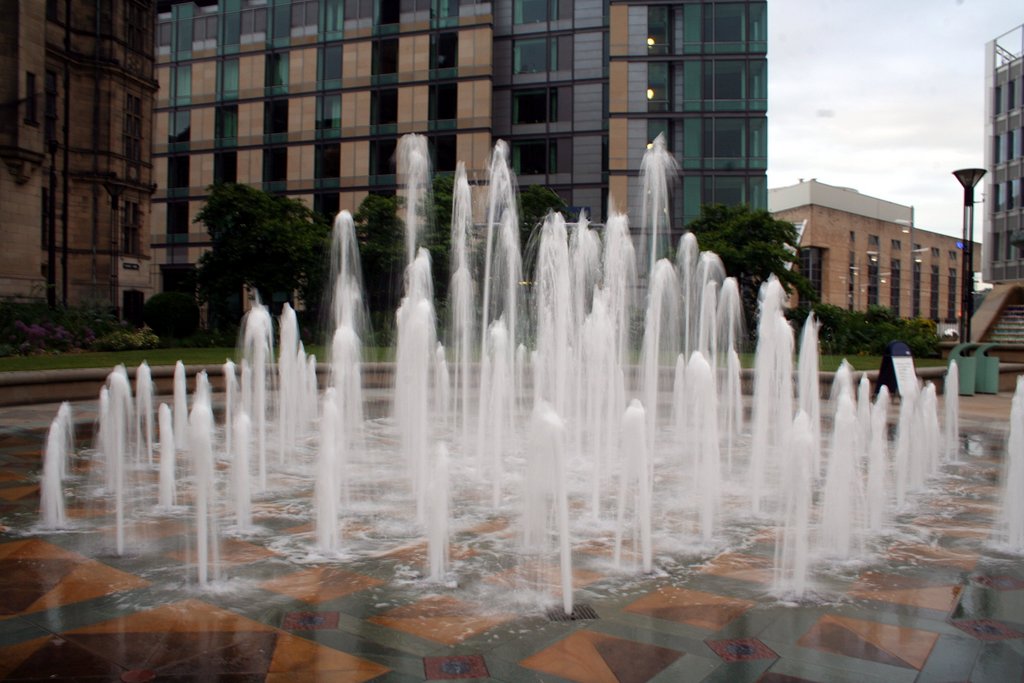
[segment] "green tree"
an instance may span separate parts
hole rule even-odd
[[[433,180],[430,216],[430,223],[423,237],[423,245],[431,253],[435,296],[435,304],[439,309],[446,302],[450,275],[451,220],[454,189],[454,175],[436,175]]]
[[[401,280],[405,264],[404,224],[398,214],[398,204],[395,197],[370,194],[362,202],[354,217],[356,234],[359,247],[367,303],[371,313],[390,313],[397,304],[396,292],[400,291]]]
[[[794,268],[798,261],[797,250],[798,236],[795,226],[790,222],[774,219],[766,210],[754,210],[745,206],[725,206],[720,204],[702,205],[700,216],[688,225],[687,229],[694,233],[701,249],[716,252],[721,259],[728,275],[738,279],[748,322],[754,320],[758,290],[761,284],[772,275],[776,276],[787,292],[798,291],[801,297],[817,302],[818,296],[810,282]]]
[[[207,201],[193,222],[205,225],[211,237],[212,249],[200,257],[196,277],[199,299],[209,304],[216,321],[218,315],[227,317],[233,322],[233,303],[238,302],[244,286],[257,290],[263,302],[272,302],[275,294],[284,294],[290,301],[297,292],[306,307],[315,311],[321,299],[328,246],[329,227],[324,219],[300,201],[270,194],[246,185],[233,183],[211,185]]]
[[[520,191],[519,202],[520,207],[519,216],[521,247],[525,250],[534,231],[543,221],[549,212],[565,212],[568,207],[565,201],[554,191],[549,188],[538,185],[531,185]]]

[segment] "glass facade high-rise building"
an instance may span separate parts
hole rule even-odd
[[[985,165],[988,172],[983,180],[985,197],[983,278],[987,281],[998,283],[1024,280],[1024,24],[988,43],[986,53],[986,132]]]
[[[211,182],[243,182],[303,199],[324,214],[356,209],[367,194],[395,192],[395,147],[400,136],[411,131],[427,135],[436,172],[451,172],[463,160],[472,179],[483,180],[493,141],[507,139],[521,188],[535,183],[555,189],[570,206],[602,222],[609,201],[638,215],[640,161],[649,141],[662,131],[681,168],[672,202],[673,224],[680,230],[705,202],[742,203],[766,209],[766,1],[645,3],[609,0],[157,0],[157,72],[160,88],[155,117],[154,172],[158,187],[154,208],[154,250],[160,269],[158,289],[172,289],[183,283],[209,241],[193,220]]]

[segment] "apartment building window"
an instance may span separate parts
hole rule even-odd
[[[25,95],[24,124],[37,125],[38,121],[37,110],[37,94],[36,75],[32,72],[25,72]]]
[[[705,120],[704,134],[705,138],[704,149],[705,156],[714,159],[713,165],[718,168],[734,168],[741,164],[746,148],[746,120],[742,118],[718,118]]]
[[[516,173],[522,175],[557,173],[557,148],[555,144],[548,145],[547,140],[514,141],[512,149],[512,155],[513,167]]]
[[[847,286],[847,304],[848,310],[854,310],[856,302],[856,276],[857,272],[855,252],[851,251],[848,253]]]
[[[1015,81],[1011,80],[1007,82],[1007,111],[1014,109],[1016,106],[1016,98]]]
[[[397,145],[397,139],[378,139],[370,141],[370,173],[374,176],[393,176],[396,171],[396,158],[395,154]]]
[[[349,20],[358,19],[373,19],[374,0],[345,0],[345,4],[344,17]]]
[[[375,125],[397,124],[398,97],[398,88],[387,88],[389,89],[376,90],[371,93],[371,123]]]
[[[531,124],[558,121],[558,88],[541,88],[537,89],[521,90],[513,92],[512,111],[512,123],[517,124]]]
[[[921,311],[921,303],[920,299],[921,285],[922,265],[919,261],[915,260],[913,264],[911,300],[912,298],[912,317],[916,318],[920,317]]]
[[[741,3],[713,3],[704,5],[704,41],[715,43],[732,42],[743,42],[746,38],[746,26],[745,5]]]
[[[123,208],[122,233],[122,254],[130,256],[137,256],[141,255],[140,241],[140,217],[139,204],[135,202],[125,201]]]
[[[171,112],[168,118],[168,142],[171,146],[172,151],[180,151],[188,148],[179,144],[189,142],[191,137],[190,126],[190,110],[184,109],[179,109]]]
[[[339,211],[340,207],[340,198],[337,191],[331,192],[319,192],[314,194],[313,207],[315,211],[328,218],[332,221]]]
[[[279,135],[288,133],[289,103],[288,99],[278,99],[265,102],[264,109],[264,133],[268,135]]]
[[[192,40],[192,50],[198,50],[214,49],[217,47],[218,29],[218,15],[215,13],[209,13],[198,16],[193,19]]]
[[[1007,161],[1011,161],[1014,157],[1015,145],[1015,136],[1013,130],[1008,130],[1005,134],[1005,157]]]
[[[265,86],[270,90],[270,94],[282,94],[287,93],[289,64],[288,53],[271,52],[266,55],[265,68]]]
[[[275,183],[287,181],[287,147],[273,147],[271,148],[265,148],[263,152],[263,183]]]
[[[868,234],[868,244],[869,248],[879,248],[880,244],[879,236],[875,234]]]
[[[647,101],[647,111],[652,112],[664,112],[670,110],[670,90],[669,65],[664,62],[648,62],[648,85],[646,93]]]
[[[189,213],[187,201],[180,200],[167,202],[167,219],[166,224],[168,236],[167,242],[183,242],[187,240],[187,236],[189,229]],[[171,237],[178,235],[186,237]]]
[[[818,247],[806,247],[800,249],[800,272],[811,284],[815,292],[821,294],[823,276],[822,272],[823,260],[823,250]],[[800,301],[809,305],[810,301]]]
[[[955,250],[949,250],[948,253],[948,257],[950,261],[952,261],[956,262],[957,260],[957,251]]]
[[[559,0],[515,0],[513,11],[514,13],[514,23],[519,24],[541,22],[557,19],[559,15],[558,8],[559,4]],[[562,0],[567,2],[570,0]]]
[[[710,60],[703,63],[704,79],[704,98],[711,100],[738,101],[744,100],[746,96],[746,62],[739,60]]]
[[[167,159],[167,178],[168,188],[174,188],[176,189],[189,187],[190,165],[190,158],[187,154],[186,155],[170,156]]]
[[[224,60],[218,63],[218,94],[221,99],[232,100],[237,98],[239,94],[239,60],[236,58]]]
[[[651,148],[658,135],[662,135],[667,149],[672,150],[671,122],[667,119],[648,119],[647,124],[647,147]]]
[[[474,4],[477,0],[434,0],[433,17],[440,20],[453,19],[457,19],[459,15],[459,8],[460,2],[466,2],[466,4]],[[418,9],[425,10],[429,8],[429,0],[417,0],[419,5]],[[569,3],[572,0],[564,0]],[[451,25],[447,23],[443,25]]]
[[[400,21],[400,6],[398,2],[390,1],[392,2],[380,2],[378,5],[377,24],[382,26],[398,24]]]
[[[46,6],[45,11],[46,15],[46,19],[52,21],[58,21],[58,5],[57,0],[46,0]]]
[[[315,149],[314,168],[315,179],[337,179],[340,175],[340,145],[336,143],[325,144],[317,145]]]
[[[433,153],[433,166],[436,171],[441,172],[454,172],[457,163],[456,142],[457,144],[456,135],[441,135],[430,138],[430,141]]]
[[[171,105],[186,105],[190,104],[191,94],[191,83],[192,69],[191,65],[181,65],[183,66],[172,67],[172,76],[174,83],[172,90],[173,94],[171,100]]]
[[[877,306],[879,302],[879,285],[880,275],[878,261],[878,257],[875,256],[868,259],[868,279],[867,302],[868,306]]]
[[[383,39],[375,40],[372,45],[372,71],[373,75],[385,75],[396,74],[398,70],[398,62],[399,42],[399,38],[387,38]]]
[[[344,13],[343,12],[343,0],[322,0],[321,5],[322,9],[321,20],[321,33],[332,33],[341,32],[343,28]]]
[[[930,283],[931,287],[930,292],[930,318],[937,322],[939,318],[939,268],[936,264],[931,266]]]
[[[315,35],[317,30],[319,9],[317,0],[293,0],[291,7],[291,19],[290,24],[292,36],[299,37],[307,35]]]
[[[934,259],[938,259],[940,256],[941,251],[940,249],[936,247],[932,247],[930,250],[931,257]]]
[[[1017,199],[1015,191],[1015,184],[1012,180],[1006,182],[1006,210],[1013,210],[1017,204]]]
[[[321,82],[340,81],[342,74],[342,46],[339,44],[322,46],[319,52],[319,59],[318,74]]]
[[[214,157],[214,183],[233,183],[237,182],[237,152],[233,150],[215,152]]]
[[[855,244],[856,242],[856,232],[852,230],[850,231],[849,232],[849,240],[850,244]]]
[[[648,24],[647,39],[648,55],[668,55],[671,51],[671,9],[667,6],[648,6]]]
[[[341,119],[341,98],[340,94],[318,95],[317,104],[316,130],[336,130],[340,129]]]
[[[894,251],[901,251],[902,246],[900,240],[896,239],[891,239],[891,249]]]
[[[458,88],[455,82],[430,86],[429,97],[429,115],[431,121],[453,121],[457,118]]]
[[[890,308],[893,314],[898,317],[900,316],[901,280],[901,260],[894,258],[890,262]]]
[[[546,37],[515,40],[513,44],[513,71],[517,74],[542,72],[548,70],[549,58],[549,42]],[[557,41],[550,41],[550,56],[552,65],[557,62]]]
[[[55,142],[56,138],[57,104],[57,76],[55,72],[51,71],[46,71],[44,85],[44,138],[47,143]]]
[[[238,132],[238,105],[219,105],[215,111],[215,137],[219,141],[233,140],[237,138]]]
[[[453,69],[457,67],[458,43],[458,33],[453,31],[434,34],[431,35],[430,51],[430,65],[431,69]]]
[[[123,139],[124,155],[130,161],[139,162],[142,157],[142,111],[141,98],[126,92],[125,101]]]
[[[947,321],[952,322],[956,321],[957,317],[957,302],[959,293],[957,286],[957,270],[954,268],[950,268],[949,273],[947,301]]]

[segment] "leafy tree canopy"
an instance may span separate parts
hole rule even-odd
[[[307,308],[317,308],[321,296],[328,243],[329,227],[324,219],[300,201],[270,194],[244,184],[216,184],[210,187],[208,199],[194,221],[207,227],[213,247],[200,258],[197,271],[197,285],[201,301],[209,302],[213,311],[227,312],[228,303],[241,294],[243,285],[255,289],[265,302],[272,302],[274,293],[284,293],[290,300],[295,292],[299,292]]]
[[[358,242],[367,302],[371,312],[387,311],[398,302],[393,295],[398,289],[405,264],[404,224],[398,214],[398,205],[396,197],[370,194],[362,202],[354,217],[356,236]]]
[[[565,212],[568,207],[565,201],[554,191],[549,188],[539,185],[531,185],[521,190],[519,199],[520,205],[519,217],[521,246],[525,248],[528,243],[533,232],[543,221],[549,212]]]
[[[755,309],[757,293],[761,283],[774,274],[787,292],[798,291],[801,296],[816,302],[818,297],[809,281],[793,267],[798,261],[797,250],[798,234],[793,223],[773,218],[766,210],[754,210],[744,206],[725,206],[720,204],[702,205],[700,216],[686,227],[696,236],[701,250],[709,250],[719,254],[728,275],[736,277],[740,285],[748,320]]]

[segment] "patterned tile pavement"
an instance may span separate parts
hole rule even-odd
[[[0,680],[244,681],[380,681],[467,680],[634,683],[701,680],[776,683],[840,681],[1020,681],[1024,675],[1024,561],[993,549],[989,540],[998,503],[997,463],[984,448],[975,468],[960,465],[944,499],[896,520],[911,531],[850,568],[818,575],[814,598],[794,604],[771,597],[774,532],[764,525],[752,525],[746,545],[667,562],[653,576],[610,577],[608,555],[582,546],[575,551],[574,583],[578,600],[593,607],[596,618],[570,621],[547,619],[543,608],[508,609],[508,604],[493,604],[493,595],[557,586],[559,578],[551,564],[528,568],[487,563],[489,538],[507,537],[516,523],[506,515],[477,523],[454,536],[451,556],[486,569],[450,584],[424,585],[421,575],[426,550],[420,540],[401,539],[369,561],[300,556],[281,537],[308,538],[313,528],[292,503],[255,502],[266,533],[226,539],[221,555],[225,583],[202,590],[188,574],[195,552],[185,516],[143,518],[129,528],[132,550],[121,557],[112,552],[112,520],[106,507],[71,501],[71,530],[44,533],[35,526],[43,432],[57,407],[40,405],[0,414]],[[93,417],[86,403],[77,412],[82,446]],[[73,477],[87,477],[88,461],[77,462]],[[1003,434],[993,431],[985,443],[997,445]],[[353,524],[348,533],[371,533]]]

